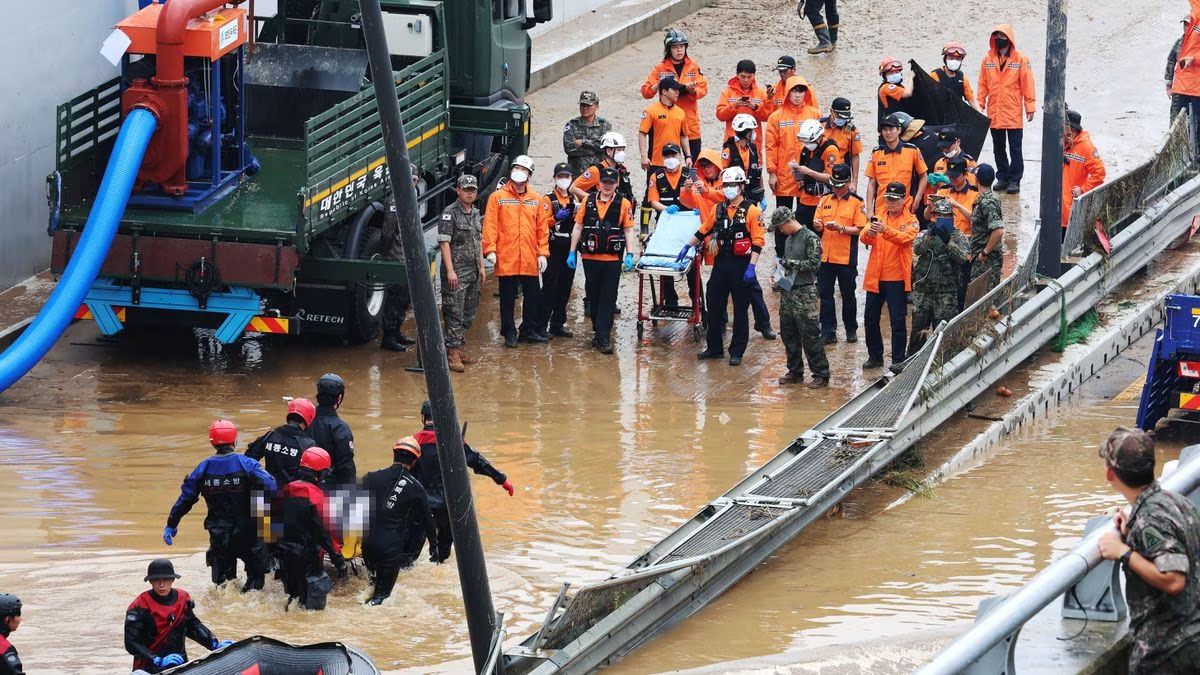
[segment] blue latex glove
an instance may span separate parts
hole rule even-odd
[[[569,218],[573,213],[573,206],[567,206],[559,209],[554,215],[555,219],[560,221]]]
[[[760,209],[761,211],[765,212],[767,208],[767,201],[764,196],[759,203]]]
[[[680,209],[679,209],[678,205],[673,204],[668,206],[665,210],[666,213],[673,215],[678,213]]]
[[[570,251],[566,260],[566,266],[573,270],[577,268],[577,251]]]
[[[676,258],[676,262],[681,262],[685,261],[691,249],[691,245],[685,245]]]
[[[748,285],[753,284],[756,280],[756,265],[753,263],[749,263],[743,276],[743,282]]]
[[[184,657],[181,655],[176,653],[172,653],[165,656],[157,656],[153,659],[153,663],[156,668],[163,669],[178,666],[185,663]]]
[[[625,272],[631,272],[634,268],[634,256],[630,251],[624,254],[623,268]]]
[[[177,528],[168,526],[164,528],[162,536],[164,543],[169,546],[173,545],[173,540],[177,534]]]
[[[234,641],[230,640],[217,640],[214,636],[213,643],[210,649],[213,650],[217,650],[234,644]]]
[[[694,209],[692,212],[694,215],[699,216],[700,214],[700,210],[698,209]]]

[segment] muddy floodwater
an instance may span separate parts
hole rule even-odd
[[[203,503],[185,519],[173,548],[159,538],[183,476],[208,454],[206,427],[217,416],[236,420],[243,445],[284,419],[283,396],[311,395],[316,376],[334,370],[348,382],[343,415],[354,429],[359,473],[388,465],[393,441],[418,429],[424,379],[406,370],[414,355],[383,353],[371,345],[346,348],[296,339],[248,339],[228,349],[191,330],[132,331],[120,341],[101,342],[92,323],[71,327],[45,362],[0,398],[0,590],[20,593],[26,621],[13,637],[31,673],[115,672],[131,663],[120,642],[124,609],[146,585],[141,580],[148,560],[170,555],[198,606],[198,613],[221,639],[263,634],[298,643],[338,639],[365,650],[384,670],[463,672],[469,652],[455,567],[421,563],[401,576],[394,595],[380,607],[366,608],[367,581],[354,577],[334,590],[327,612],[286,612],[279,584],[251,596],[212,587],[204,563]],[[531,634],[564,580],[576,585],[601,579],[633,558],[865,385],[863,342],[830,347],[834,386],[818,392],[775,385],[784,368],[782,346],[753,334],[742,367],[694,360],[700,345],[684,325],[658,326],[639,344],[635,336],[636,276],[623,277],[614,357],[590,351],[577,290],[568,325],[578,337],[510,350],[499,347],[495,284],[490,280],[468,346],[482,362],[454,379],[460,419],[469,422],[468,440],[511,478],[518,492],[511,498],[485,478],[473,480],[496,608],[506,614],[513,639]],[[1016,586],[1072,543],[1087,517],[1115,502],[1095,459],[1094,446],[1108,428],[1133,421],[1133,403],[1079,404],[1057,422],[1006,444],[993,460],[922,497],[886,511],[896,492],[873,484],[851,496],[842,517],[823,520],[697,617],[648,644],[613,670],[650,672],[913,631],[969,620],[980,597]],[[1187,3],[1148,0],[1133,17],[1115,3],[1073,3],[1069,93],[1114,174],[1144,161],[1167,127],[1161,65]],[[843,1],[842,43],[836,56],[800,62],[826,104],[837,94],[851,96],[863,127],[873,126],[874,67],[883,54],[878,35],[889,35],[887,51],[934,66],[943,40],[963,39],[975,65],[993,23],[1016,23],[1019,41],[1041,75],[1044,6],[1032,0],[1018,0],[981,11],[968,3],[947,7],[930,23],[928,3]],[[790,2],[771,0],[749,9],[724,0],[682,21],[713,86],[703,106],[706,140],[721,135],[711,115],[724,82],[752,44],[762,85],[774,80],[768,69],[780,52],[801,55],[808,38]],[[661,57],[660,36],[651,36],[529,97],[534,110],[535,183],[543,190],[580,89],[595,89],[606,114],[632,142],[642,99],[633,92],[652,62]],[[1032,229],[1039,163],[1031,160],[1022,197],[1006,197],[1007,241],[1015,251]],[[1039,122],[1024,141],[1027,157],[1037,156]],[[893,31],[896,15],[919,28]],[[779,27],[763,37],[751,26]]]

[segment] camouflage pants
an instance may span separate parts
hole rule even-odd
[[[477,278],[465,279],[460,276],[459,290],[451,290],[448,283],[442,282],[442,304],[444,339],[446,348],[463,347],[466,333],[470,328],[476,315],[480,298],[481,288]]]
[[[911,295],[912,307],[912,328],[907,351],[910,355],[914,353],[924,344],[926,337],[923,333],[927,330],[933,330],[943,321],[950,321],[958,312],[957,290],[954,288],[939,292],[931,292],[914,290]]]
[[[828,379],[830,375],[829,365],[821,336],[818,312],[818,297],[815,285],[809,284],[795,287],[781,296],[779,313],[780,319],[780,335],[786,352],[788,372],[804,373],[804,363],[803,358],[807,358],[809,368],[814,376]]]
[[[1163,641],[1151,631],[1143,631],[1151,634],[1147,635],[1137,634],[1133,635],[1133,645],[1130,652],[1129,671],[1130,675],[1182,675],[1186,673],[1195,673],[1200,659],[1200,643],[1194,641],[1180,646],[1171,654],[1167,656],[1153,655],[1149,654],[1152,645],[1160,645]]]
[[[990,276],[989,284],[991,288],[995,288],[1000,283],[1002,263],[1002,257],[994,251],[993,254],[976,260],[972,262],[970,276],[972,281],[977,278],[986,274]]]
[[[384,337],[394,337],[399,335],[409,309],[411,302],[408,286],[405,282],[401,284],[388,284],[386,291],[382,319],[382,328]]]

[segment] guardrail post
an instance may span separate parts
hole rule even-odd
[[[993,646],[968,667],[963,675],[1015,675],[1015,653],[1016,643],[1020,632],[1019,628]],[[1006,595],[987,598],[980,603],[976,616],[976,622],[1004,603],[1011,596]]]
[[[1061,618],[1116,622],[1128,617],[1128,609],[1119,581],[1120,568],[1114,561],[1104,560],[1089,571],[1083,579],[1064,593]],[[1107,528],[1112,521],[1112,517],[1107,515],[1090,518],[1085,527],[1083,537],[1085,538],[1094,531]]]

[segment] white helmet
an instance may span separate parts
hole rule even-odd
[[[518,166],[525,168],[531,173],[534,171],[534,161],[529,155],[520,155],[513,159],[511,165],[515,167]]]
[[[745,184],[749,182],[743,168],[734,166],[726,169],[722,173],[721,178],[723,184]]]
[[[817,119],[809,119],[802,122],[797,133],[798,138],[805,143],[815,143],[821,136],[823,132],[823,126]]]
[[[624,137],[620,134],[615,132],[610,131],[603,134],[600,141],[600,145],[601,149],[608,148],[626,147],[627,145]]]
[[[733,119],[731,123],[732,130],[737,133],[750,129],[756,129],[758,126],[757,120],[751,115],[746,113],[738,113]]]

